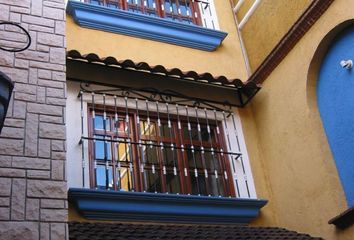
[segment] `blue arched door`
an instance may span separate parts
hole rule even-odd
[[[341,61],[351,59],[354,61],[354,25],[347,28],[338,35],[333,41],[327,53],[324,58],[320,68],[318,83],[317,87],[318,105],[323,124],[332,153],[335,160],[339,176],[346,196],[347,202],[349,207],[354,206],[354,68],[350,70],[342,67],[340,64]]]

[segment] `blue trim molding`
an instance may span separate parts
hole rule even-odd
[[[267,200],[255,199],[226,198],[220,197],[192,196],[185,195],[150,193],[133,192],[111,191],[88,189],[70,188],[68,194],[69,202],[74,204],[77,209],[85,218],[99,220],[138,221],[155,221],[189,223],[229,224],[244,224],[248,223],[258,216],[261,208],[267,203]]]
[[[132,36],[188,47],[208,51],[214,51],[221,43],[227,35],[225,32],[209,29],[198,26],[151,16],[141,14],[118,9],[114,9],[102,6],[93,5],[72,0],[68,2],[67,9],[67,13],[71,15],[76,23],[83,27],[105,31]]]

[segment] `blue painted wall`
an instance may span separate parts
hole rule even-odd
[[[352,59],[354,62],[354,26],[351,26],[342,32],[335,38],[323,60],[320,70],[317,89],[318,103],[319,109],[323,124],[332,153],[335,160],[339,176],[345,192],[347,202],[349,207],[354,205],[354,68],[350,70],[341,67],[339,63],[342,60]]]

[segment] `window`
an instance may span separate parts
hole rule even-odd
[[[90,175],[91,187],[114,190],[185,194],[219,196],[235,196],[229,158],[226,153],[222,126],[220,121],[212,118],[208,119],[200,116],[207,116],[207,110],[166,104],[146,102],[146,108],[142,109],[137,108],[133,109],[99,107],[98,105],[89,107],[89,135],[93,140],[90,145]],[[148,111],[153,108],[164,108],[168,111]]]
[[[143,13],[151,16],[155,16],[185,23],[198,25],[202,25],[201,15],[199,8],[199,1],[193,0],[84,0],[87,2],[92,4],[106,6],[112,8],[117,8],[133,12]],[[204,2],[205,8],[206,10],[210,4],[208,2]]]

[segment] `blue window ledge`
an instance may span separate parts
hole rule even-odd
[[[134,221],[155,221],[189,223],[229,224],[244,224],[248,223],[258,216],[261,208],[267,203],[267,200],[217,197],[195,196],[168,194],[133,192],[111,191],[88,189],[70,188],[68,194],[69,200],[86,219],[103,220]]]
[[[76,23],[80,26],[95,29],[132,36],[169,43],[207,51],[212,51],[216,49],[227,35],[227,33],[202,27],[155,17],[118,9],[112,9],[107,7],[78,2],[72,0],[68,2],[67,9],[67,13],[71,15]]]

